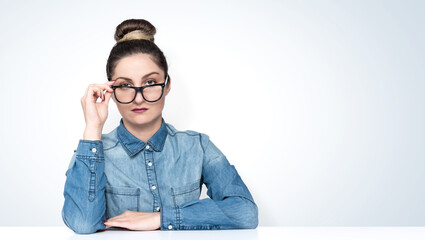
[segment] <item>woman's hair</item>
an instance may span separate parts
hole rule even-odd
[[[168,74],[168,67],[166,59],[163,53],[160,49],[154,42],[154,37],[156,30],[154,26],[149,22],[143,19],[128,19],[119,24],[116,28],[114,38],[117,42],[112,49],[108,58],[106,67],[107,77],[109,81],[110,81],[118,61],[127,56],[140,53],[149,54],[151,59],[164,71],[166,77]]]

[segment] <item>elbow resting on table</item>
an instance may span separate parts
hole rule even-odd
[[[78,234],[89,234],[94,233],[99,230],[99,227],[97,227],[92,223],[81,219],[75,218],[71,220],[65,216],[64,211],[62,211],[62,218],[66,226],[73,231]]]
[[[246,229],[255,229],[258,225],[258,210],[257,205],[251,202],[249,202],[251,206],[250,210],[245,212],[245,214],[243,214],[243,218],[241,222],[241,226],[239,227]]]
[[[235,228],[242,229],[255,229],[258,225],[258,209],[257,205],[253,202],[249,200],[241,198],[239,200],[238,198],[239,206],[237,212],[234,216],[233,220],[236,224]]]

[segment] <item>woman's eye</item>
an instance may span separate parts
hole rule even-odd
[[[131,85],[127,83],[123,83],[118,86],[129,86]]]
[[[156,84],[156,81],[154,80],[147,80],[146,84],[147,82],[147,85],[151,85]]]

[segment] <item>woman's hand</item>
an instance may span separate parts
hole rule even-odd
[[[90,84],[87,89],[84,96],[81,99],[82,108],[83,108],[86,125],[86,128],[84,132],[84,139],[89,140],[100,140],[103,126],[107,118],[108,114],[108,104],[111,97],[113,93],[113,89],[111,87],[114,81],[109,81],[104,84]],[[98,98],[102,98],[100,102],[96,102]]]
[[[122,214],[111,218],[104,222],[106,229],[110,227],[117,227],[126,228],[132,230],[155,230],[160,228],[160,213],[158,212],[153,213],[149,212],[142,212],[126,211]]]

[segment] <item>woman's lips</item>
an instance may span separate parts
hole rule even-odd
[[[138,113],[142,113],[148,110],[147,108],[136,108],[132,110],[133,112]]]

